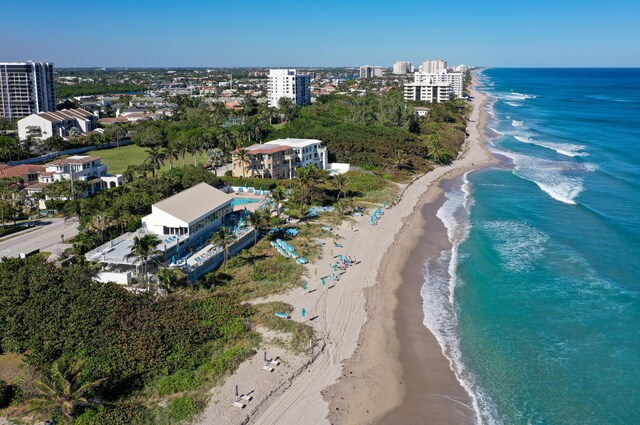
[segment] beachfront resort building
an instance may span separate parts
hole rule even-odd
[[[11,119],[21,118],[35,113],[56,111],[56,104],[55,83],[53,73],[53,64],[45,62],[34,62],[30,61],[25,63],[0,63],[0,117]]]
[[[381,66],[374,66],[366,65],[360,67],[360,79],[369,79],[379,77],[383,77],[385,68]]]
[[[40,140],[45,140],[53,136],[66,137],[91,132],[96,128],[97,116],[83,109],[75,108],[77,109],[69,109],[52,112],[44,112],[30,115],[18,121],[18,133],[20,140],[25,140],[30,137]]]
[[[398,61],[394,63],[393,68],[393,74],[400,75],[407,74],[411,72],[413,67],[411,63],[412,62],[404,61]]]
[[[205,183],[201,183],[152,205],[151,213],[142,218],[142,227],[135,232],[126,233],[85,254],[87,260],[101,262],[102,268],[96,279],[100,281],[130,284],[135,276],[139,277],[141,260],[132,253],[134,238],[150,234],[155,236],[159,241],[155,248],[157,250],[150,273],[154,273],[161,267],[176,268],[183,269],[190,282],[219,266],[225,257],[221,248],[210,242],[212,234],[224,224],[229,230],[234,241],[229,248],[229,254],[233,255],[254,241],[253,230],[242,221],[243,210],[234,212],[234,197]]]
[[[268,90],[268,105],[277,109],[279,100],[284,97],[290,99],[297,105],[309,105],[311,102],[311,76],[307,74],[299,74],[296,69],[270,69],[268,77],[267,92]]]
[[[279,139],[263,144],[255,144],[246,148],[237,150],[232,153],[232,175],[238,177],[255,177],[281,179],[290,179],[295,177],[295,170],[300,167],[314,165],[321,169],[329,169],[327,148],[322,146],[322,141],[314,139],[299,139],[288,138]]]

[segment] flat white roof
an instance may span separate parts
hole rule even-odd
[[[203,182],[199,184],[152,205],[154,207],[186,223],[191,223],[197,219],[208,214],[230,202],[233,197]]]
[[[316,144],[322,144],[322,141],[315,139],[308,139],[288,138],[283,139],[279,139],[265,143],[268,144],[272,144],[288,146],[294,148],[301,148],[309,146]]]

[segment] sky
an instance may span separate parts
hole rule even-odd
[[[53,62],[57,67],[314,67],[373,65],[390,66],[397,60],[408,60],[416,65],[427,59],[445,59],[452,65],[462,64],[497,67],[640,67],[640,0],[438,0],[356,0],[297,1],[283,0],[126,0],[81,1],[73,0],[0,0],[0,62],[33,60]]]

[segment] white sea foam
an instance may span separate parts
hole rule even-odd
[[[476,415],[476,422],[484,424],[498,424],[496,409],[490,399],[479,386],[476,379],[471,372],[467,370],[462,360],[458,335],[458,324],[454,297],[456,287],[462,283],[457,276],[457,270],[459,262],[459,246],[467,238],[470,228],[468,217],[468,211],[474,201],[470,194],[470,184],[465,174],[463,187],[445,193],[446,200],[437,213],[438,218],[442,221],[446,228],[448,237],[452,244],[452,251],[443,251],[439,257],[429,259],[425,264],[424,271],[425,283],[421,289],[421,294],[423,298],[424,324],[434,334],[440,345],[445,356],[449,359],[458,379],[470,396]]]
[[[512,120],[512,126],[515,127],[520,127],[525,123],[522,121],[516,120]],[[508,116],[507,118],[509,118]]]
[[[507,151],[500,151],[499,153],[511,159],[515,165],[513,173],[522,178],[534,182],[537,186],[554,199],[564,203],[575,205],[575,198],[584,190],[581,173],[590,172],[595,170],[595,165],[587,163],[583,164],[563,161],[554,161],[536,158]]]
[[[543,141],[535,140],[530,137],[522,136],[514,136],[518,141],[529,144],[532,144],[553,150],[559,154],[571,157],[578,157],[576,156],[584,157],[589,156],[587,152],[580,152],[586,148],[584,145],[564,143],[552,142],[547,142]]]
[[[521,104],[516,102],[512,102],[508,101],[504,103],[513,107],[520,107],[524,105]]]
[[[505,269],[515,272],[523,272],[530,271],[542,256],[546,248],[548,237],[547,235],[524,222],[515,220],[500,220],[483,223],[480,228],[489,234],[491,240],[495,242],[495,247],[502,262]]]

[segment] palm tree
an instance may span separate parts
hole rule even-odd
[[[296,178],[299,182],[300,186],[300,206],[302,211],[304,211],[306,204],[307,198],[311,190],[316,179],[316,172],[317,168],[314,166],[307,166],[296,169]]]
[[[161,286],[168,290],[170,290],[178,286],[184,281],[185,275],[180,269],[174,269],[162,267],[156,275]]]
[[[271,196],[276,205],[276,211],[278,218],[280,215],[280,209],[279,207],[282,202],[285,198],[286,194],[284,190],[281,186],[277,186],[272,192]]]
[[[164,149],[164,154],[166,159],[169,163],[170,168],[170,172],[173,168],[173,161],[179,158],[179,151],[175,145],[171,143]]]
[[[229,130],[222,128],[224,129],[221,129],[218,136],[218,140],[220,140],[223,144],[223,151],[227,154],[229,149],[229,145],[233,140],[233,136]]]
[[[257,238],[263,224],[265,220],[265,211],[261,209],[258,209],[248,215],[250,216],[248,217],[250,225],[255,228],[254,237],[254,246],[257,242]]]
[[[251,158],[249,152],[245,149],[241,148],[236,151],[236,161],[242,168],[242,169],[243,178],[247,176],[245,174],[246,168],[246,167],[250,165],[251,163]]]
[[[105,213],[98,213],[93,217],[89,223],[87,223],[86,228],[91,231],[100,234],[101,238],[101,242],[104,243],[105,232],[116,223],[110,216]]]
[[[187,146],[187,149],[189,153],[193,156],[194,163],[194,167],[197,167],[197,161],[198,157],[197,157],[202,151],[202,140],[200,135],[196,135],[198,136],[193,136],[190,140]]]
[[[151,164],[153,168],[153,177],[157,179],[158,172],[161,167],[164,163],[166,159],[166,155],[164,151],[160,148],[154,146],[147,150],[148,155],[145,160],[147,162]]]
[[[436,161],[445,164],[451,163],[452,155],[450,151],[444,148],[438,134],[433,134],[430,138],[428,145],[428,153],[431,158]]]
[[[87,393],[101,384],[105,379],[96,380],[89,382],[85,382],[82,370],[82,362],[78,361],[71,363],[67,358],[60,358],[52,364],[50,371],[43,380],[35,380],[34,384],[36,396],[28,401],[31,411],[43,411],[49,413],[60,413],[70,420],[73,417],[79,407],[86,406],[94,404],[94,401],[86,397]]]
[[[339,200],[341,195],[346,193],[346,185],[347,181],[345,176],[341,174],[339,174],[334,177],[334,182],[338,190],[338,194],[336,200]]]
[[[189,144],[186,140],[181,140],[177,142],[175,146],[178,152],[179,156],[181,156],[183,160],[183,166],[187,165],[186,164],[186,153],[188,153],[189,149]]]
[[[211,243],[216,244],[220,246],[223,252],[223,265],[226,271],[226,265],[229,254],[229,249],[233,241],[232,236],[228,233],[228,229],[224,226],[222,226],[215,232],[210,240]]]
[[[209,161],[214,168],[214,174],[217,178],[217,168],[224,165],[224,153],[221,149],[217,148],[209,149],[206,152]]]
[[[135,236],[131,246],[131,253],[127,255],[128,258],[135,257],[137,261],[141,261],[142,265],[143,280],[143,284],[148,284],[148,265],[150,258],[161,254],[163,252],[155,249],[155,247],[161,242],[154,234],[147,234],[143,236]]]

